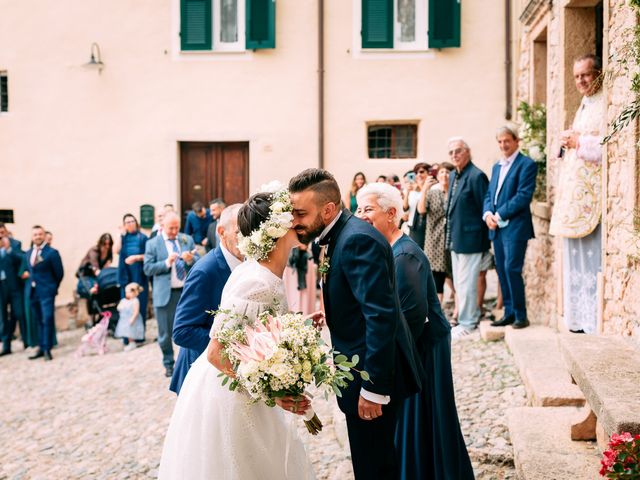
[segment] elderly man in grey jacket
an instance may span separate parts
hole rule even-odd
[[[153,304],[158,326],[158,342],[162,352],[166,377],[172,377],[174,364],[174,354],[172,340],[173,323],[176,309],[188,271],[198,258],[194,241],[191,236],[179,232],[180,220],[176,212],[169,212],[164,216],[162,233],[147,242],[145,251],[143,268],[146,275],[153,278]]]

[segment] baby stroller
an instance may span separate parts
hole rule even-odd
[[[110,312],[108,331],[112,337],[119,317],[117,306],[120,300],[120,287],[118,281],[118,272],[117,268],[109,267],[103,269],[95,279],[97,287],[97,291],[93,291],[89,296],[88,307],[89,313],[92,317],[92,325],[87,325],[89,327],[97,324],[103,312]],[[79,281],[89,283],[84,275],[79,275]]]
[[[91,349],[95,349],[99,355],[105,354],[108,350],[106,342],[111,315],[110,311],[105,311],[101,312],[102,318],[97,324],[90,328],[82,338],[80,347],[76,350],[76,357],[80,357],[88,353]]]

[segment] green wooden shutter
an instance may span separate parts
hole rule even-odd
[[[180,33],[182,50],[212,50],[212,0],[181,0],[181,29]]]
[[[441,48],[460,47],[461,43],[460,38],[461,26],[461,0],[429,0],[429,30],[428,34],[429,48]]]
[[[393,48],[393,0],[362,0],[362,48]]]
[[[260,49],[275,48],[275,32],[276,10],[275,0],[246,0],[246,49]]]

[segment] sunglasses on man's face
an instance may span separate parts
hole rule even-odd
[[[462,148],[457,148],[453,150],[450,150],[448,153],[449,156],[457,155],[463,152],[465,150]]]

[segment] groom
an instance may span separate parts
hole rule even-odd
[[[353,466],[356,479],[394,479],[399,477],[393,440],[396,423],[396,409],[401,400],[420,389],[419,369],[406,322],[401,313],[397,296],[393,254],[389,244],[375,228],[351,215],[349,211],[340,209],[341,197],[337,182],[329,172],[319,169],[308,169],[291,179],[289,185],[293,206],[294,228],[301,243],[306,243],[318,237],[324,253],[321,263],[323,274],[323,296],[327,321],[333,346],[336,350],[350,358],[356,353],[360,359],[357,369],[367,371],[371,380],[363,383],[358,376],[343,392],[337,403],[346,416]]]

